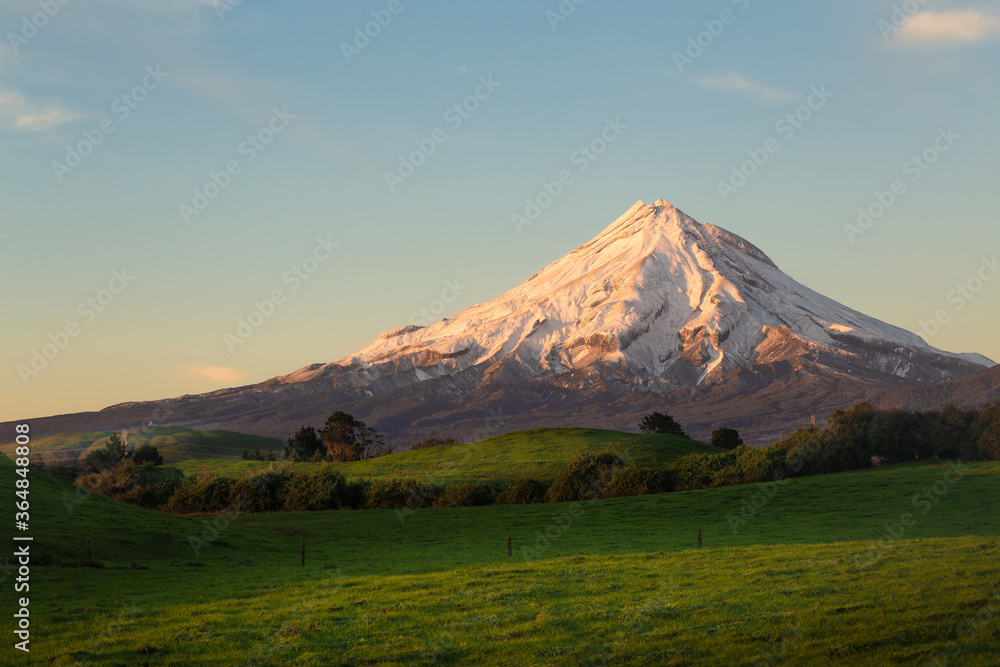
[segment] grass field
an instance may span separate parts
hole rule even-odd
[[[150,427],[129,432],[129,444],[138,445],[148,443],[158,448],[167,464],[191,460],[216,459],[239,459],[243,450],[256,448],[282,450],[284,443],[280,439],[248,435],[235,432],[218,430],[202,431],[172,426],[160,427]],[[40,456],[50,463],[74,463],[91,450],[101,448],[112,432],[92,432],[59,435],[32,441],[32,449],[36,457]],[[0,445],[0,452],[10,455],[16,445],[11,443]]]
[[[686,453],[719,453],[719,448],[683,437],[654,434],[640,434],[596,429],[558,428],[515,432],[471,443],[417,450],[339,465],[337,469],[347,477],[381,478],[404,477],[443,482],[486,482],[527,477],[540,480],[551,480],[560,469],[581,452],[595,452],[611,449],[639,465],[655,467],[668,463]],[[176,465],[188,476],[205,473],[234,477],[246,475],[263,468],[282,466],[283,462],[273,463],[246,461],[190,461]],[[297,468],[307,467],[296,463]]]
[[[1000,464],[977,464],[958,469],[939,461],[841,474],[794,479],[776,487],[736,487],[583,503],[425,510],[268,514],[199,519],[158,514],[96,496],[85,497],[72,487],[35,472],[31,488],[34,549],[58,564],[32,566],[33,662],[40,664],[436,664],[843,664],[925,664],[946,648],[956,654],[947,664],[996,665],[1000,639]],[[11,462],[0,457],[0,491],[10,498],[14,479]],[[107,568],[70,567],[85,559],[86,538]],[[306,544],[306,567],[299,566],[301,542]],[[702,529],[704,549],[695,549],[697,529]],[[506,536],[513,537],[513,557],[506,556]],[[189,538],[204,538],[195,554]],[[745,523],[732,528],[742,509]]]

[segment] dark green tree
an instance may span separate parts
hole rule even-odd
[[[113,468],[117,466],[130,458],[134,452],[133,448],[126,446],[119,432],[114,432],[105,442],[103,449],[96,450],[87,454],[85,460],[87,467],[93,470],[108,469]]]
[[[827,430],[838,436],[849,438],[856,444],[862,445],[868,441],[869,431],[877,415],[875,408],[869,402],[859,402],[846,411],[836,410],[832,413],[827,425]]]
[[[969,459],[977,457],[977,432],[975,426],[978,416],[978,411],[974,409],[968,411],[959,409],[953,404],[947,404],[939,412],[922,414],[924,438],[930,455],[950,459],[958,458]]]
[[[145,443],[133,452],[132,459],[137,464],[150,463],[156,466],[162,465],[164,461],[162,455],[157,448],[148,443]]]
[[[931,453],[931,449],[922,439],[925,419],[919,415],[906,410],[895,409],[876,411],[867,428],[868,438],[867,450],[871,456],[877,457],[886,462],[895,462],[927,458]],[[936,413],[931,416],[937,419]]]
[[[985,405],[978,415],[976,423],[979,434],[977,442],[979,456],[985,460],[1000,461],[1000,403]]]
[[[719,428],[712,432],[711,444],[724,449],[731,450],[744,445],[744,443],[737,430],[730,428]]]
[[[666,434],[687,437],[681,426],[674,420],[672,416],[656,412],[644,416],[639,425],[640,432],[647,433]]]
[[[342,411],[336,411],[328,419],[321,433],[322,442],[332,460],[341,462],[361,460],[385,455],[392,452],[391,446],[385,445],[382,435],[362,421]]]
[[[302,426],[287,442],[285,446],[284,453],[285,458],[290,460],[307,461],[311,460],[317,453],[323,451],[323,444],[315,428],[311,426]]]

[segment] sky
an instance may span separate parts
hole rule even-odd
[[[921,334],[935,347],[1000,359],[997,319],[1000,303],[997,156],[1000,152],[1000,2],[849,0],[837,3],[743,0],[680,2],[578,0],[488,3],[406,0],[350,2],[221,0],[6,0],[0,8],[0,371],[0,419],[10,420],[97,409],[125,401],[159,399],[251,383],[349,355],[388,329],[450,315],[495,297],[599,233],[636,201],[667,200],[701,222],[717,224],[754,242],[794,279],[857,310]]]

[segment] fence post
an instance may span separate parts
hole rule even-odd
[[[508,557],[512,556],[512,541],[511,536],[507,536],[507,553]]]
[[[698,547],[700,550],[702,547],[702,531],[699,527],[698,531],[698,535],[697,539]]]

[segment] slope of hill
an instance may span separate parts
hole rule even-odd
[[[396,512],[325,512],[188,519],[158,514],[96,496],[79,498],[74,487],[32,472],[36,548],[31,585],[48,593],[32,600],[32,651],[41,662],[272,664],[380,663],[527,664],[544,655],[546,662],[633,664],[772,662],[781,658],[797,664],[885,664],[902,660],[923,664],[954,643],[966,665],[991,665],[999,636],[1000,582],[995,565],[1000,555],[1000,464],[969,464],[957,478],[945,464],[924,463],[789,480],[736,531],[726,517],[739,514],[760,488],[733,487],[580,504],[465,508],[415,511],[401,521]],[[13,495],[12,462],[0,456],[0,494]],[[106,568],[80,567],[89,538]],[[925,513],[912,498],[946,485]],[[694,550],[697,529],[703,529],[705,549]],[[514,539],[514,557],[506,556],[506,536]],[[306,567],[299,564],[302,541],[306,543]],[[899,521],[908,512],[916,519],[903,528]]]
[[[683,437],[654,434],[638,434],[596,429],[537,429],[529,431],[515,432],[470,443],[421,449],[350,463],[338,464],[337,469],[347,477],[381,478],[398,477],[444,482],[491,482],[526,477],[538,480],[551,480],[560,469],[581,453],[614,450],[624,458],[640,466],[655,467],[668,463],[687,453],[718,453],[722,449]],[[283,462],[272,463],[245,461],[190,461],[176,466],[189,476],[207,472],[236,478],[264,468],[290,465]],[[294,464],[298,469],[308,464]]]
[[[914,410],[927,410],[936,409],[950,403],[962,408],[973,408],[989,403],[1000,402],[1000,365],[967,377],[931,385],[907,387],[880,392],[872,397],[871,402],[878,407],[896,407]]]
[[[129,445],[151,444],[159,450],[167,464],[190,460],[215,459],[239,459],[243,450],[263,449],[283,450],[284,442],[278,439],[220,430],[202,431],[173,426],[147,427],[130,432]],[[75,463],[90,451],[103,447],[104,442],[112,435],[111,430],[85,433],[70,433],[32,440],[32,449],[35,456],[44,458],[49,463]],[[16,445],[12,443],[0,445],[0,452],[11,455]]]

